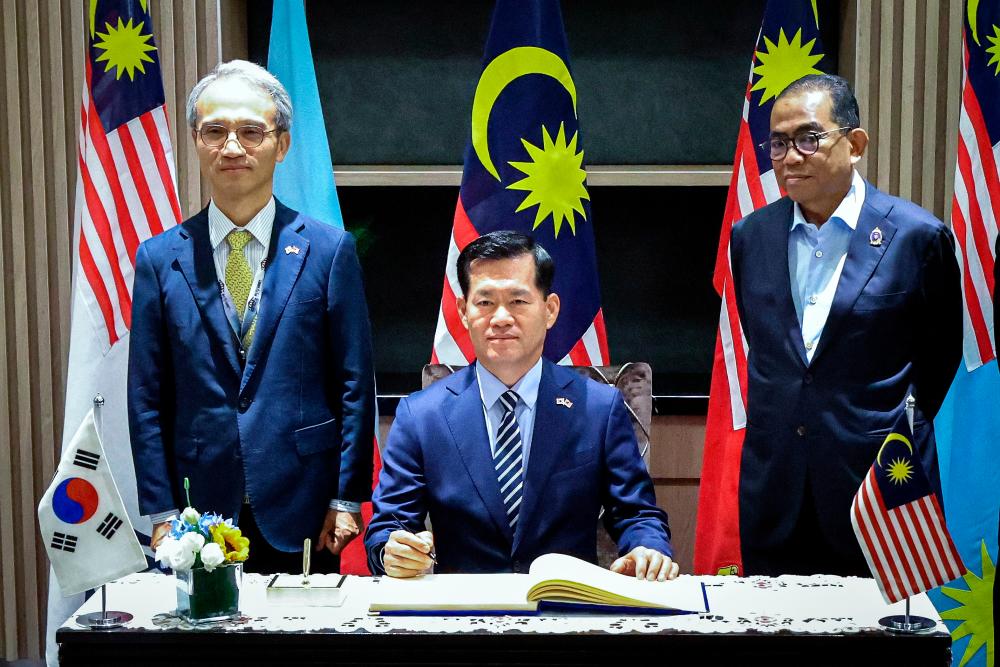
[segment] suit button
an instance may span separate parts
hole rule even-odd
[[[245,397],[240,399],[239,404],[239,410],[242,412],[246,412],[249,408],[251,403],[251,399],[249,397]]]
[[[807,384],[811,384],[813,380],[813,376],[811,373],[807,373],[804,377],[804,383]]]
[[[238,353],[240,360],[245,362],[246,358],[246,350],[241,348]]]
[[[801,425],[797,427],[796,431],[797,435],[801,436],[805,436],[806,434],[806,427],[803,425]]]

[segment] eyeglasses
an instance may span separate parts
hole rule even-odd
[[[790,144],[794,145],[795,149],[803,156],[812,155],[818,151],[820,140],[834,133],[846,131],[851,131],[852,127],[842,127],[823,132],[806,131],[798,134],[791,138],[773,137],[757,145],[761,150],[768,153],[772,161],[779,161],[785,158]]]
[[[230,137],[234,132],[239,143],[245,148],[255,148],[261,145],[266,135],[272,133],[281,131],[278,129],[265,130],[261,127],[253,125],[245,125],[232,130],[223,125],[215,124],[205,124],[197,131],[204,144],[211,147],[221,147],[229,141]]]

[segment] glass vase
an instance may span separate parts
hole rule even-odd
[[[176,571],[177,589],[177,611],[183,617],[192,623],[205,623],[232,619],[239,616],[239,581],[242,577],[242,563],[220,565],[210,572],[201,567],[194,568],[188,571]]]

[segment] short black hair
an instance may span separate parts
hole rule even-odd
[[[470,267],[475,260],[493,260],[510,259],[529,254],[533,256],[535,261],[535,284],[546,299],[550,294],[555,272],[554,262],[548,252],[530,236],[519,232],[500,230],[483,235],[468,244],[461,252],[457,261],[457,274],[463,297],[467,297],[470,284]]]
[[[854,129],[860,127],[860,115],[857,101],[849,82],[844,78],[836,75],[826,74],[811,74],[800,78],[787,86],[777,97],[776,102],[788,96],[813,91],[822,91],[827,93],[831,101],[831,112],[832,120],[839,126]]]

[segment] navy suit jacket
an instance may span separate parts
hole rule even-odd
[[[786,197],[753,213],[734,227],[730,249],[737,303],[748,347],[748,418],[740,472],[740,532],[743,545],[777,549],[796,524],[805,489],[811,489],[824,537],[849,559],[858,548],[849,518],[850,502],[912,391],[917,403],[914,436],[928,474],[940,487],[931,422],[953,380],[961,355],[962,323],[960,281],[951,232],[929,213],[914,204],[882,193],[867,182],[865,201],[851,241],[828,318],[811,362],[807,358],[792,298],[788,264],[788,242],[794,204]],[[882,244],[871,243],[873,229],[881,230]]]
[[[129,422],[141,513],[152,514],[186,506],[183,478],[191,479],[190,500],[197,509],[235,517],[247,493],[260,528],[271,545],[284,551],[301,550],[304,537],[317,537],[331,499],[363,501],[370,497],[374,408],[370,328],[360,269],[351,234],[294,212],[277,202],[255,338],[245,356],[224,313],[209,235],[207,210],[140,245],[136,258],[128,385]]]
[[[565,553],[596,563],[596,532],[599,509],[605,507],[604,522],[623,554],[640,545],[672,555],[666,514],[656,506],[653,485],[641,457],[623,398],[617,390],[545,361],[539,387],[534,428],[519,517],[514,532],[508,525],[493,464],[481,397],[474,364],[401,401],[385,448],[382,472],[374,496],[374,514],[365,538],[372,573],[382,573],[381,553],[390,533],[398,527],[394,515],[412,532],[421,531],[428,513],[433,524],[438,572],[525,572],[536,557],[551,552]],[[568,399],[572,407],[556,404],[556,397]]]

